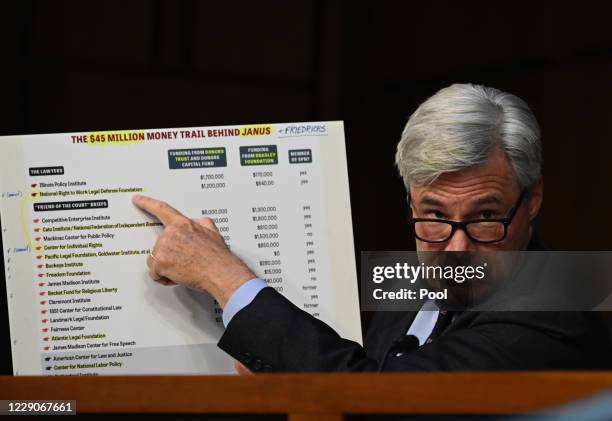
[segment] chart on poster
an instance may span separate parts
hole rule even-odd
[[[137,192],[165,201],[190,218],[212,217],[229,247],[259,276],[302,309],[329,324],[344,337],[360,342],[361,337],[343,122],[314,122],[212,127],[136,130],[8,136],[0,138],[0,215],[13,366],[15,375],[195,374],[233,373],[233,360],[215,345],[223,332],[222,310],[210,295],[179,286],[167,287],[149,280],[145,261],[163,227],[156,219],[133,206],[131,199]]]

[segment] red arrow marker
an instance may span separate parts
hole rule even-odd
[[[49,329],[47,328],[43,328],[45,329],[42,329],[43,334],[44,333],[48,332]]]
[[[43,291],[38,294],[41,296],[43,296],[47,293]]]
[[[43,310],[42,309],[41,314],[46,314],[47,312],[47,310]]]
[[[46,284],[43,282],[39,282],[38,285],[40,287],[42,287]]]
[[[38,185],[35,183],[36,184],[31,184],[31,187],[34,188]]]
[[[48,319],[42,319],[42,323],[47,323],[48,321]]]
[[[39,223],[40,219],[34,219],[33,222],[35,223]]]
[[[37,195],[37,193],[31,193],[32,198],[33,197],[36,197]]]
[[[36,232],[40,232],[40,227],[38,227],[33,230]]]
[[[51,348],[49,346],[45,346],[43,349],[46,351],[47,351]]]
[[[44,274],[40,273],[42,274],[38,274],[39,279],[40,278],[44,277]]]
[[[45,305],[46,303],[46,301],[42,300],[44,301],[40,301],[40,303],[41,305]]]
[[[39,264],[38,266],[37,264],[37,268],[41,269],[42,268],[45,266],[43,264]]]
[[[36,236],[35,241],[40,241],[41,239],[41,237],[37,237]]]
[[[43,337],[43,341],[48,342],[49,341],[49,337],[45,337],[44,339]]]
[[[42,259],[43,257],[43,255],[39,255],[35,257],[38,259]]]

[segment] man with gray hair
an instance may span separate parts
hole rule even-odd
[[[148,262],[151,279],[167,284],[177,283],[212,294],[224,309],[227,328],[218,345],[239,361],[238,371],[358,371],[447,370],[570,369],[600,368],[606,363],[609,340],[607,328],[595,313],[567,312],[545,312],[469,311],[452,314],[427,300],[419,312],[380,312],[375,315],[365,338],[365,347],[342,338],[327,325],[295,306],[254,274],[240,259],[228,250],[211,219],[191,221],[163,202],[137,195],[134,204],[159,218],[166,225]],[[541,249],[532,227],[543,201],[542,156],[539,125],[526,103],[516,96],[491,88],[468,84],[456,84],[441,90],[423,103],[409,119],[397,148],[396,164],[406,185],[417,251],[480,251]]]

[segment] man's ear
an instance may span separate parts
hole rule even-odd
[[[408,206],[408,211],[410,215],[414,215],[414,209],[412,201],[410,192],[407,193],[406,199]]]
[[[529,220],[531,222],[535,219],[539,212],[542,204],[543,198],[543,177],[540,177],[533,185],[531,188],[527,205],[528,205]]]

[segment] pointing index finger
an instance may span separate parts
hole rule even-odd
[[[137,194],[133,196],[132,201],[134,205],[150,214],[154,216],[165,226],[184,218],[186,217],[180,212],[171,206],[164,202],[147,196]]]

